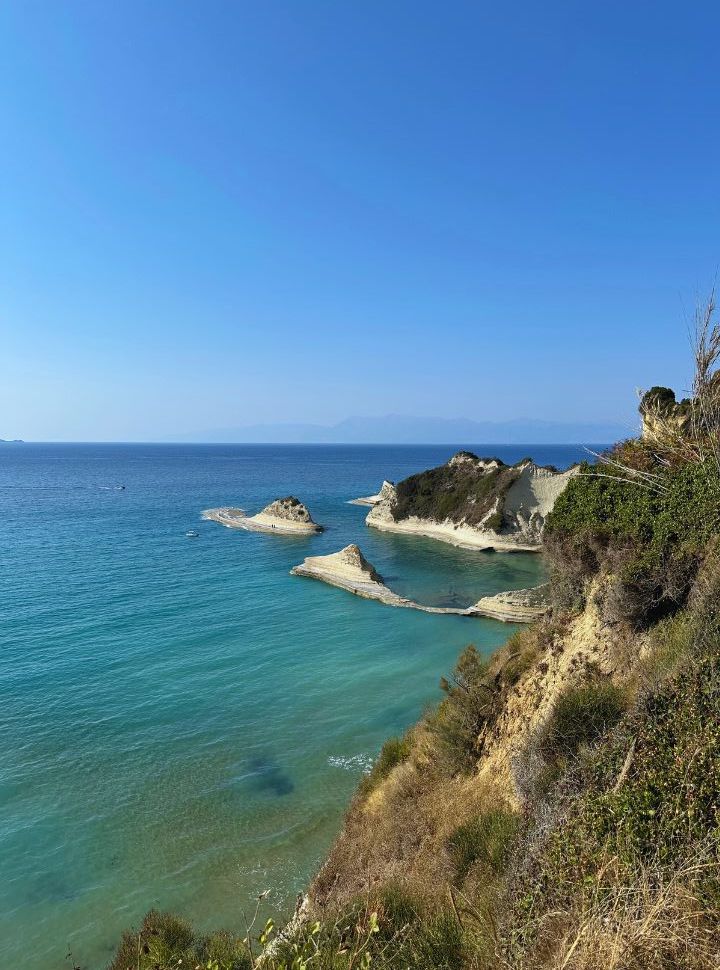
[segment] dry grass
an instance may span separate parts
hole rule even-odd
[[[457,827],[489,809],[504,805],[502,794],[488,785],[466,777],[441,777],[411,763],[404,763],[370,796],[368,804],[355,805],[348,814],[344,828],[311,889],[312,901],[322,909],[330,903],[333,909],[346,905],[356,898],[371,893],[381,884],[395,882],[422,896],[445,895],[455,876],[453,861],[447,850],[448,841]]]
[[[478,753],[467,750],[469,770],[458,770],[459,757],[455,758],[448,752],[448,739],[438,728],[436,715],[430,713],[409,733],[410,753],[369,791],[361,789],[348,811],[342,831],[310,889],[311,898],[321,911],[331,904],[334,909],[374,891],[380,884],[393,881],[421,895],[445,894],[455,875],[447,849],[448,839],[457,827],[489,810],[506,808],[507,798],[492,779],[477,779],[472,762]],[[491,720],[503,706],[503,698],[534,663],[538,654],[537,634],[528,630],[514,636],[493,658],[489,665],[473,670],[472,677],[481,677],[484,690],[479,694]],[[463,714],[466,695],[464,681],[457,669],[444,702]],[[476,733],[467,732],[474,748],[478,741]],[[455,742],[462,746],[468,739],[463,737]]]
[[[620,444],[611,453],[599,454],[588,449],[597,461],[595,470],[583,473],[592,477],[609,478],[659,493],[666,490],[663,473],[665,469],[688,464],[701,464],[710,458],[720,470],[720,324],[715,322],[716,305],[714,288],[708,297],[696,310],[690,337],[694,368],[691,399],[676,405],[651,392],[642,396],[641,414],[652,422],[653,432],[650,439],[631,440]],[[652,389],[661,392],[666,389]]]
[[[720,325],[714,322],[714,317],[716,308],[714,288],[704,306],[696,312],[693,342],[695,369],[693,385],[693,397],[698,406],[692,412],[692,437],[696,443],[697,451],[697,460],[703,460],[711,454],[718,468],[720,468],[720,383],[717,369],[720,358]]]
[[[519,960],[503,964],[509,970],[642,970],[717,970],[720,966],[720,901],[716,895],[720,868],[715,851],[708,850],[685,862],[669,874],[658,868],[646,868],[635,871],[631,882],[626,882],[627,870],[617,871],[613,861],[609,862],[589,895],[578,894],[581,900],[576,909],[546,914],[538,928],[538,942],[531,953]]]

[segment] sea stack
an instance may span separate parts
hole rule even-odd
[[[426,606],[399,595],[386,586],[382,577],[366,558],[356,544],[350,544],[336,553],[306,558],[303,563],[291,569],[291,575],[315,579],[345,590],[363,598],[375,600],[390,606],[411,609],[433,614],[450,614],[472,617],[485,617],[519,623],[531,622],[541,617],[547,610],[546,587],[512,591],[482,598],[479,602],[467,608]]]
[[[351,544],[335,553],[323,556],[307,557],[303,563],[291,569],[291,575],[302,576],[321,580],[327,583],[349,591],[359,596],[395,605],[405,606],[410,605],[408,601],[389,590],[384,584],[383,578],[368,561],[356,544]]]
[[[203,518],[215,521],[227,527],[285,535],[306,535],[322,531],[323,527],[314,521],[307,507],[293,495],[275,500],[254,516],[247,516],[242,508],[224,507],[203,511]]]

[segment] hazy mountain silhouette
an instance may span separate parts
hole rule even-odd
[[[353,416],[331,426],[305,423],[270,423],[235,427],[173,437],[169,440],[204,443],[267,443],[460,444],[464,443],[505,444],[609,443],[629,436],[637,430],[617,422],[563,422],[529,419],[519,419],[495,422],[466,419],[425,418],[392,414],[380,417]]]

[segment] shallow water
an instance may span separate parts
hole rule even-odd
[[[448,459],[453,447],[38,445],[0,445],[0,565],[3,619],[0,640],[0,963],[30,970],[66,969],[68,951],[82,967],[104,967],[121,932],[153,905],[182,912],[203,926],[240,926],[257,893],[270,887],[272,905],[283,914],[326,852],[357,782],[387,736],[403,731],[438,694],[438,678],[450,669],[461,647],[471,641],[488,654],[515,629],[491,620],[400,611],[287,573],[306,556],[332,552],[355,540],[395,591],[431,605],[468,605],[482,595],[539,582],[544,568],[538,555],[467,552],[430,540],[379,533],[363,525],[367,509],[347,504],[349,498],[374,493],[385,476],[395,480]],[[203,508],[236,504],[253,513],[270,500],[292,492],[305,501],[326,532],[302,539],[232,530],[199,519]],[[535,459],[563,466],[583,456],[576,448],[534,447]],[[493,453],[514,461],[529,449],[491,447]]]

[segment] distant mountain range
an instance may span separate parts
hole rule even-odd
[[[464,419],[425,418],[392,414],[380,417],[351,417],[333,425],[293,423],[258,424],[178,436],[167,440],[204,443],[269,443],[406,444],[579,444],[608,443],[628,437],[637,432],[632,426],[615,423],[562,422],[528,419],[495,422]]]

